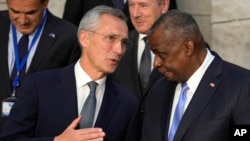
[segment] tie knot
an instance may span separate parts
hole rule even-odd
[[[148,44],[148,37],[146,36],[144,37],[143,38],[143,39],[146,45]]]
[[[29,42],[29,35],[24,35],[20,38],[19,42]]]
[[[182,85],[182,91],[185,92],[189,89],[189,88],[186,82],[184,82],[180,85]]]
[[[97,83],[93,81],[91,81],[86,84],[89,86],[90,90],[90,92],[94,92],[94,94],[96,89]]]

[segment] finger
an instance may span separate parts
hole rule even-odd
[[[75,119],[74,119],[68,127],[68,128],[73,129],[77,128],[76,127],[80,122],[82,118],[82,116],[79,116]]]
[[[80,134],[84,135],[85,134],[98,133],[104,133],[102,129],[103,128],[86,128],[82,129],[79,129],[80,133]]]
[[[95,141],[93,140],[97,141],[101,140],[102,141],[105,136],[105,134],[102,130],[101,128],[94,128],[90,129],[92,128],[88,128],[84,130],[81,130],[83,131],[79,134],[81,135],[81,139],[86,140],[91,140]]]

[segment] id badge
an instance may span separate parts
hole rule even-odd
[[[16,97],[12,97],[14,96],[10,97],[2,101],[2,105],[1,114],[2,117],[8,117],[13,106],[16,100]]]

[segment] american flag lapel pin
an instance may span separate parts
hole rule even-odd
[[[215,87],[215,85],[212,81],[209,85],[213,88]]]
[[[53,38],[55,38],[55,34],[54,33],[50,33],[49,36]]]

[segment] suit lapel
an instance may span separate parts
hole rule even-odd
[[[111,119],[113,116],[119,105],[119,100],[116,95],[118,94],[116,87],[109,77],[107,77],[105,90],[103,99],[99,113],[95,124],[96,127],[102,127],[105,131],[111,122]]]
[[[48,52],[51,48],[53,43],[56,39],[59,34],[59,32],[55,27],[56,23],[57,25],[57,20],[55,20],[55,18],[48,10],[48,14],[47,18],[46,23],[45,25],[42,33],[35,53],[28,71],[28,74],[33,72],[37,70],[39,67],[44,58]]]
[[[222,61],[217,55],[216,57],[212,63],[207,70],[202,79],[190,103],[185,112],[181,121],[178,129],[176,133],[176,140],[181,140],[185,133],[191,125],[192,124],[196,121],[196,119],[202,111],[207,104],[210,99],[213,95],[217,87],[221,81],[216,77],[221,74],[222,66]]]
[[[59,104],[60,103],[62,112],[65,118],[66,119],[67,119],[71,122],[78,116],[77,99],[76,85],[74,71],[74,64],[72,64],[64,69],[62,72],[58,77],[58,83],[56,87],[56,91],[58,99]]]

